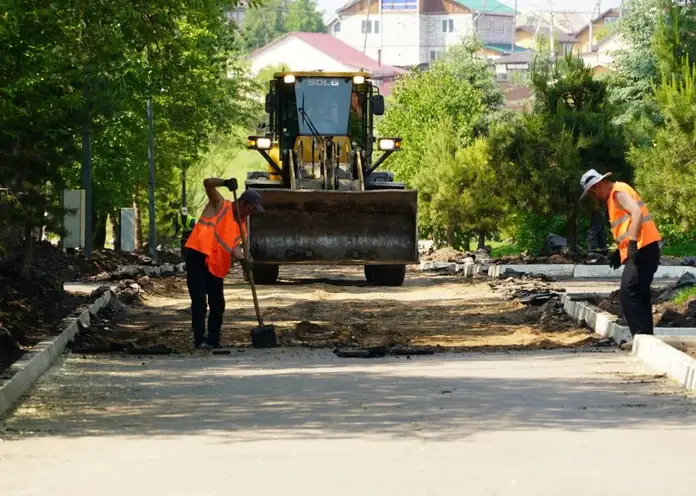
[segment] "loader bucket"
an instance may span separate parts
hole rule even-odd
[[[418,262],[417,235],[417,191],[348,191],[280,190],[266,189],[259,190],[263,198],[264,213],[257,213],[251,216],[249,231],[250,249],[255,263],[297,264],[302,263],[335,264],[405,264]]]

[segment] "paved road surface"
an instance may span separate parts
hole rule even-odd
[[[224,356],[190,356],[179,358],[68,357],[41,379],[36,389],[0,427],[0,495],[273,495],[460,495],[572,496],[629,495],[694,495],[695,487],[696,405],[669,382],[651,375],[625,354],[616,351],[446,355],[369,361],[336,359],[330,352],[276,351],[265,353],[250,351]]]

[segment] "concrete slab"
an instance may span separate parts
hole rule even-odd
[[[489,267],[489,277],[499,277],[504,275],[507,270],[524,273],[532,275],[545,275],[553,277],[583,279],[620,279],[623,271],[623,267],[615,270],[608,266],[590,265],[576,265],[562,264],[558,265],[550,264],[502,264]],[[687,272],[696,275],[696,267],[684,266],[660,266],[656,272],[655,279],[677,279]]]
[[[186,495],[451,495],[465,492],[467,496],[577,496],[613,494],[691,496],[696,478],[693,468],[693,448],[696,438],[694,401],[681,394],[675,384],[645,369],[628,354],[619,352],[500,354],[417,357],[413,359],[341,360],[325,352],[276,351],[236,353],[228,357],[193,356],[179,359],[89,358],[70,357],[42,378],[34,391],[5,423],[0,448],[0,484],[3,494],[70,496],[83,493],[104,495]],[[630,472],[618,477],[616,460]]]

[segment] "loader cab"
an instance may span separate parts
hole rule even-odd
[[[373,160],[374,136],[374,116],[384,114],[384,100],[377,88],[370,82],[368,73],[326,73],[317,71],[301,73],[277,73],[270,82],[269,91],[265,98],[265,109],[269,117],[268,126],[263,140],[259,142],[258,137],[250,137],[250,147],[259,150],[269,164],[267,171],[250,173],[247,183],[248,187],[295,189],[297,181],[291,177],[294,173],[310,189],[369,189],[376,183],[370,175],[395,149],[385,151],[377,160]],[[336,175],[339,179],[325,177],[327,168],[322,169],[322,164],[327,162],[327,157],[337,165]],[[266,150],[256,145],[270,142],[270,148]],[[389,184],[404,189],[401,184]],[[310,178],[306,176],[311,168]]]

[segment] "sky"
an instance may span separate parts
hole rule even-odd
[[[517,7],[518,11],[533,9],[544,10],[548,11],[551,7],[555,10],[563,10],[577,12],[584,12],[591,13],[594,9],[597,0],[555,0],[552,2],[536,0],[517,0]],[[318,0],[319,6],[325,11],[325,17],[329,17],[339,8],[348,2],[348,0]],[[620,6],[620,0],[601,0],[601,10],[603,11],[609,8]],[[514,0],[499,0],[513,8],[514,8]]]

